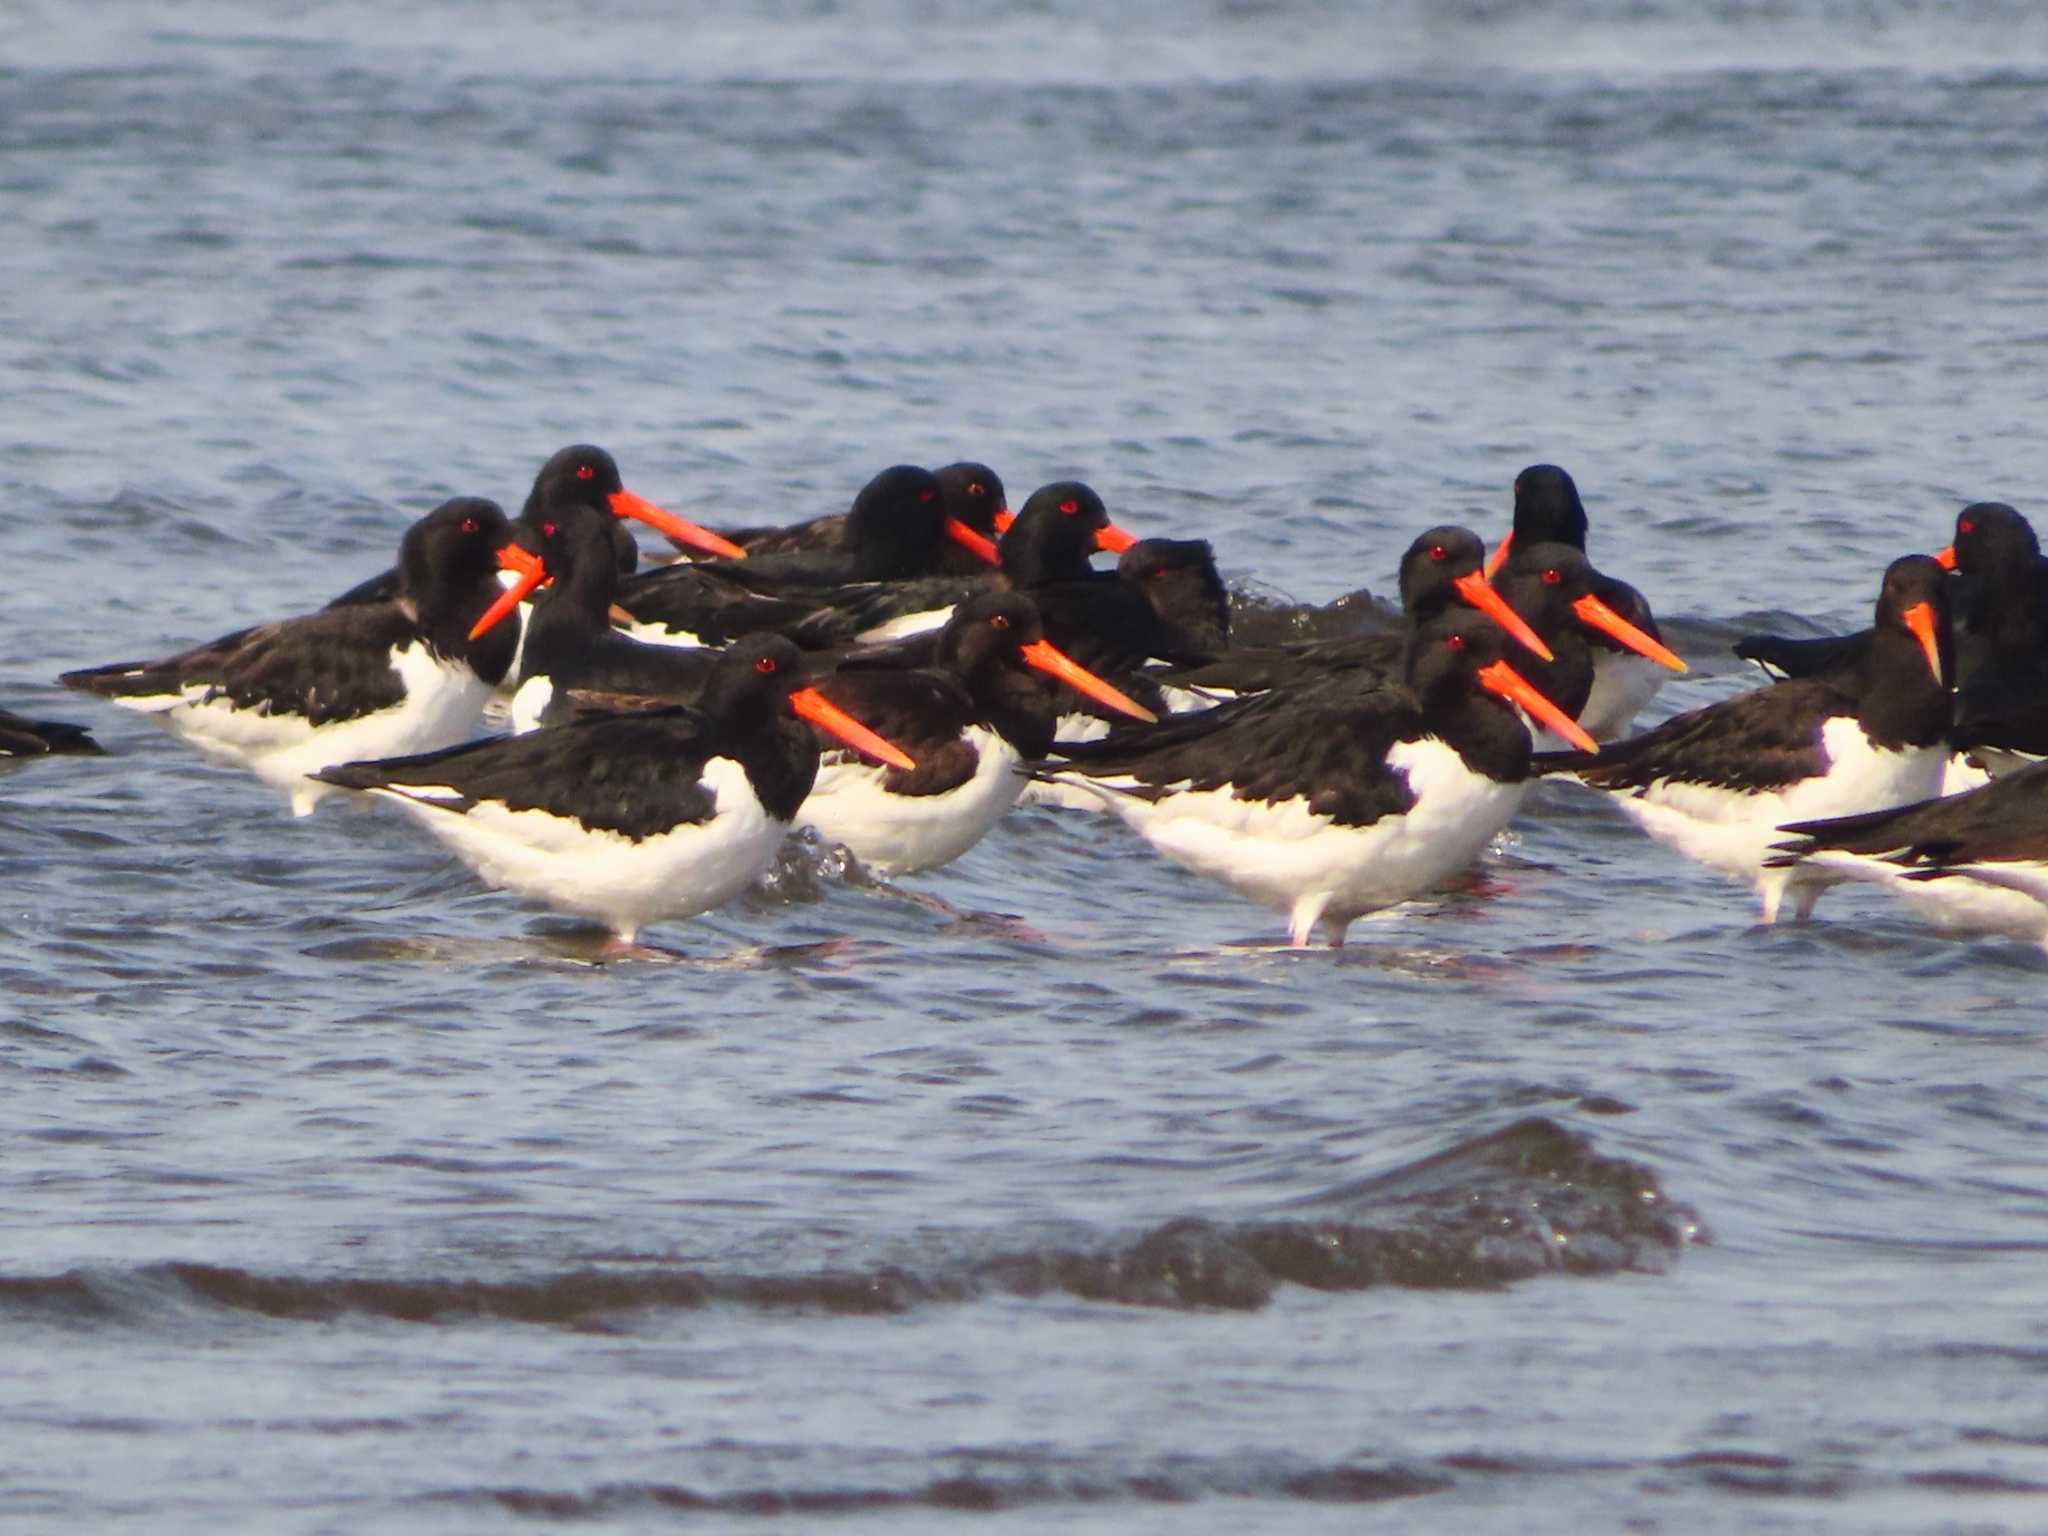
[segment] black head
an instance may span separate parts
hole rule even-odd
[[[1482,570],[1487,550],[1477,534],[1464,527],[1446,524],[1425,531],[1413,541],[1401,559],[1398,578],[1403,611],[1412,618],[1428,618],[1456,599],[1455,584],[1462,578]]]
[[[1980,577],[2026,568],[2040,555],[2038,539],[2028,520],[2009,505],[2000,503],[1976,503],[1962,509],[1955,523],[1954,566],[1967,577]]]
[[[624,488],[618,464],[608,451],[590,444],[576,444],[559,450],[540,468],[521,513],[523,519],[530,520],[547,510],[577,503],[609,508],[611,498]]]
[[[399,560],[400,599],[419,614],[431,605],[436,596],[479,584],[495,586],[499,549],[511,542],[511,526],[502,509],[494,502],[480,498],[457,498],[447,501],[411,526],[402,539]]]
[[[785,707],[791,693],[806,684],[801,651],[786,637],[770,632],[753,632],[726,646],[705,686],[701,704],[705,713],[720,721],[757,720]]]
[[[991,538],[997,535],[996,516],[1008,510],[1004,486],[993,470],[978,462],[962,461],[941,467],[933,473],[940,484],[947,511],[966,526]]]
[[[1593,590],[1596,573],[1581,550],[1560,541],[1516,546],[1496,582],[1512,606],[1535,624],[1536,613],[1562,612]]]
[[[879,580],[923,574],[940,537],[947,509],[939,479],[921,467],[899,464],[877,474],[858,493],[848,513],[844,534],[845,547],[854,552],[860,580]]]
[[[1513,538],[1517,542],[1560,542],[1584,550],[1588,528],[1587,516],[1572,476],[1554,464],[1534,464],[1519,472],[1514,482]]]
[[[1490,619],[1469,609],[1454,608],[1416,626],[1409,639],[1405,676],[1411,689],[1423,703],[1472,692],[1478,672],[1507,656],[1507,637]]]
[[[1161,621],[1177,630],[1189,649],[1210,652],[1226,648],[1229,634],[1229,594],[1217,568],[1212,547],[1208,541],[1155,538],[1138,541],[1120,555],[1116,572],[1120,581],[1143,595]]]
[[[542,512],[536,521],[522,526],[520,543],[540,556],[550,583],[543,601],[551,604],[574,592],[601,611],[609,610],[617,585],[617,566],[613,544],[617,520],[597,506],[575,502]]]
[[[1926,674],[1945,689],[1954,676],[1950,586],[1944,568],[1932,556],[1912,555],[1893,561],[1885,572],[1875,610],[1875,625],[1880,635],[1907,642],[1918,654],[1924,667],[1927,650],[1934,650],[1939,668],[1929,667]]]
[[[1099,534],[1111,524],[1103,498],[1080,481],[1061,481],[1040,487],[1025,503],[999,545],[1003,573],[1014,585],[1027,587],[1049,581],[1071,579],[1089,571],[1089,557],[1100,547]]]
[[[1024,647],[1045,639],[1038,606],[1023,592],[984,592],[958,604],[936,643],[939,663],[962,677],[971,677],[987,664],[1014,660]]]

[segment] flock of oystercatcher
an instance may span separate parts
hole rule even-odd
[[[448,500],[405,532],[397,565],[312,614],[253,627],[160,659],[68,672],[60,681],[160,719],[183,738],[285,790],[299,815],[339,791],[396,801],[491,884],[602,922],[623,947],[647,924],[715,908],[757,879],[792,828],[809,826],[887,877],[955,860],[1021,798],[1114,813],[1169,859],[1287,913],[1291,942],[1341,941],[1358,915],[1427,893],[1469,869],[1546,774],[1602,791],[1658,841],[1754,885],[1769,923],[1788,899],[1802,920],[1827,886],[1849,878],[1884,884],[1947,926],[2048,939],[2048,765],[2048,591],[2048,567],[2024,518],[2002,503],[1965,507],[1949,548],[1895,560],[1882,576],[1871,630],[1817,641],[1751,636],[1736,649],[1782,680],[1626,735],[1667,672],[1683,672],[1640,592],[1589,564],[1585,507],[1565,470],[1535,464],[1515,478],[1513,529],[1493,554],[1464,527],[1426,529],[1400,559],[1400,620],[1371,615],[1339,638],[1233,646],[1231,601],[1206,541],[1133,538],[1081,481],[1047,484],[1011,513],[999,478],[983,464],[886,468],[840,514],[793,526],[710,532],[627,490],[610,453],[577,444],[546,462],[516,520],[483,498]],[[82,728],[0,714],[0,755],[98,751]],[[684,557],[643,569],[631,521],[656,527]]]

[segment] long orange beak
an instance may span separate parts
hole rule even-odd
[[[1936,552],[1932,557],[1944,570],[1953,571],[1957,568],[1957,556],[1955,546],[1951,544]]]
[[[1902,614],[1903,622],[1920,643],[1935,681],[1939,684],[1944,681],[1942,671],[1935,616],[1932,605],[1924,601],[1914,605]]]
[[[1027,664],[1057,679],[1087,696],[1126,715],[1149,724],[1158,723],[1156,715],[1098,676],[1082,667],[1046,640],[1038,640],[1020,648],[1020,653]]]
[[[518,572],[518,580],[503,592],[472,627],[467,638],[473,641],[491,629],[519,606],[532,592],[550,579],[540,557],[516,544],[508,544],[499,550],[498,557],[501,568]]]
[[[915,762],[898,748],[835,706],[814,688],[806,688],[790,693],[790,707],[797,716],[824,729],[858,751],[903,770],[915,770]]]
[[[1484,573],[1489,580],[1495,577],[1508,558],[1511,550],[1513,535],[1511,530],[1504,538],[1485,564]]]
[[[1586,752],[1597,753],[1600,746],[1582,727],[1504,661],[1497,661],[1478,671],[1477,679],[1483,687],[1519,706],[1554,733]]]
[[[1455,580],[1454,587],[1463,601],[1486,614],[1519,643],[1546,661],[1555,661],[1554,653],[1487,581],[1480,573],[1471,572]]]
[[[1595,595],[1588,593],[1573,603],[1574,611],[1583,622],[1606,633],[1638,653],[1680,673],[1689,672],[1689,666],[1674,652],[1622,617]]]
[[[1016,514],[1006,507],[996,511],[993,520],[993,525],[998,535],[1005,534],[1016,520]]]
[[[1000,565],[1000,555],[994,542],[956,518],[948,517],[943,526],[944,533],[955,542],[966,548],[991,565]]]
[[[1096,533],[1097,549],[1108,552],[1121,553],[1138,542],[1137,537],[1111,523],[1107,524]]]
[[[716,555],[731,559],[744,559],[747,553],[744,549],[719,535],[666,510],[628,490],[622,489],[611,494],[609,501],[612,512],[622,518],[630,517],[646,523],[672,539]]]

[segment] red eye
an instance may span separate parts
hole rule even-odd
[[[1560,584],[1562,580],[1562,571],[1557,568],[1549,568],[1541,572],[1541,579],[1545,584],[1554,585]]]
[[[480,531],[480,523],[475,517],[465,518],[461,526],[463,532],[472,534]]]
[[[1467,642],[1464,636],[1458,633],[1453,633],[1447,637],[1445,642],[1448,648],[1454,651],[1462,651],[1465,647]]]
[[[920,492],[920,501],[928,503],[937,498],[938,492],[932,489],[928,488]]]
[[[1442,562],[1448,559],[1448,552],[1446,547],[1440,544],[1430,547],[1427,553],[1430,559],[1437,562]]]
[[[543,523],[541,530],[543,537],[554,538],[557,534],[559,526],[555,523],[550,521]]]
[[[992,628],[1000,631],[1007,630],[1010,626],[1010,622],[1006,615],[997,614],[992,616],[990,621]]]
[[[773,674],[778,671],[778,663],[774,657],[764,656],[756,660],[756,671],[764,675]]]
[[[1157,580],[1163,577],[1167,574],[1168,568],[1160,566],[1152,569],[1148,574],[1148,580]]]
[[[1059,504],[1058,510],[1065,515],[1075,515],[1079,510],[1079,504],[1077,500],[1068,500]]]
[[[596,472],[594,466],[587,464],[578,467],[574,473],[579,480],[589,480],[595,478]]]
[[[986,494],[986,486],[979,482],[971,482],[967,488],[969,496],[980,497]]]
[[[1967,520],[1959,520],[1957,527],[1957,531],[1959,535],[1966,535],[1971,534],[1974,530],[1974,522]]]

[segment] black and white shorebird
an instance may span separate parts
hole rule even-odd
[[[808,627],[836,644],[845,636],[864,644],[914,641],[936,635],[950,617],[954,604],[980,591],[996,588],[1031,592],[1054,643],[1071,644],[1082,630],[1097,636],[1118,628],[1099,612],[1083,618],[1074,611],[1094,593],[1097,603],[1119,603],[1115,573],[1095,571],[1089,561],[1098,552],[1126,553],[1138,541],[1112,522],[1102,497],[1082,481],[1062,481],[1039,487],[1016,513],[997,518],[1001,533],[995,548],[995,568],[970,578],[940,575],[844,592],[833,611]]]
[[[983,575],[992,563],[988,556],[998,532],[998,521],[1009,517],[1004,484],[991,468],[979,462],[959,461],[934,470],[949,517],[985,542],[971,546],[952,537],[934,551],[931,566],[936,574],[972,577]],[[753,557],[836,548],[843,542],[847,513],[840,512],[792,524],[722,530],[722,534]]]
[[[448,745],[476,734],[484,704],[510,664],[516,637],[507,629],[472,640],[470,630],[499,595],[499,554],[512,537],[508,520],[494,502],[458,497],[411,526],[400,544],[398,595],[386,601],[342,607],[246,629],[168,657],[69,672],[59,681],[154,717],[210,756],[246,768],[290,795],[294,814],[305,815],[331,790],[310,776],[332,764]]]
[[[68,723],[28,718],[0,708],[0,758],[54,755],[104,755],[104,751],[84,727]]]
[[[1952,794],[1985,783],[1990,776],[2048,756],[2048,567],[2030,523],[2004,503],[1973,503],[1957,513],[1954,540],[1932,558],[1954,573],[1950,583],[1955,632],[1956,694],[1951,738],[1955,751],[1944,777],[1943,792]],[[1864,663],[1873,637],[1867,630],[1809,639],[1754,634],[1736,642],[1735,653],[1758,663],[1772,677],[1850,676]]]
[[[1160,668],[1160,682],[1215,699],[1228,699],[1280,688],[1302,687],[1340,676],[1346,688],[1358,681],[1347,674],[1362,673],[1366,687],[1399,683],[1408,645],[1408,632],[1458,604],[1483,612],[1516,641],[1547,661],[1552,656],[1546,643],[1490,583],[1483,570],[1487,554],[1482,540],[1471,530],[1452,524],[1425,529],[1403,552],[1396,576],[1405,628],[1400,632],[1368,632],[1324,639],[1235,648],[1197,664]]]
[[[1595,744],[1504,661],[1505,636],[1491,621],[1466,609],[1444,613],[1414,630],[1403,685],[1340,697],[1282,689],[1170,719],[1134,739],[1079,744],[1047,771],[1054,780],[1088,789],[1169,859],[1288,914],[1291,943],[1303,947],[1319,929],[1337,945],[1356,916],[1426,893],[1467,868],[1515,813],[1527,789],[1532,742],[1515,706],[1527,709],[1570,741]]]
[[[1061,694],[1071,689],[1122,715],[1150,724],[1157,717],[1046,640],[1035,603],[1025,593],[989,592],[957,605],[927,667],[863,664],[858,654],[814,683],[821,694],[914,756],[915,770],[879,766],[871,757],[830,746],[799,818],[885,876],[941,867],[969,850],[1017,800],[1028,779],[1022,764],[1051,750]]]
[[[2048,764],[2035,764],[1965,792],[1856,816],[1788,823],[1772,863],[1789,869],[1814,868],[1886,888],[1940,927],[1952,931],[2001,933],[2048,944]]]
[[[1514,508],[1511,529],[1487,564],[1487,574],[1492,577],[1508,560],[1517,544],[1564,543],[1585,554],[1589,521],[1572,475],[1552,463],[1526,466],[1513,481]],[[1621,735],[1667,680],[1670,665],[1615,642],[1595,639],[1595,677],[1593,690],[1579,716],[1579,723],[1596,738],[1605,742]],[[1661,645],[1662,638],[1647,600],[1636,588],[1607,574],[1598,574],[1593,593],[1615,614]]]
[[[395,800],[490,884],[601,922],[626,946],[650,923],[707,911],[737,896],[769,865],[815,780],[820,752],[807,721],[909,772],[914,761],[802,683],[800,652],[782,636],[745,636],[722,654],[697,708],[669,706],[631,712],[586,714],[569,723],[394,760],[351,763],[322,771],[323,783]]]
[[[833,546],[750,557],[742,563],[708,562],[675,565],[635,575],[620,586],[619,607],[632,618],[626,629],[637,638],[666,645],[719,644],[746,630],[766,626],[798,635],[808,645],[825,646],[853,641],[858,626],[811,622],[887,586],[933,578],[941,549],[950,543],[977,550],[986,569],[993,569],[996,547],[950,514],[938,477],[920,467],[898,464],[875,475],[857,495]]]
[[[1995,669],[2041,653],[2048,642],[2048,560],[2042,557],[2034,530],[2024,517],[2006,503],[1979,502],[1964,507],[1956,516],[1953,540],[1932,557],[1955,574],[1953,601],[1959,687],[1987,663]],[[1735,655],[1753,662],[1776,680],[1854,671],[1867,654],[1873,631],[1865,629],[1844,634],[1797,638],[1763,633],[1744,636],[1734,644]]]
[[[687,648],[639,640],[612,626],[612,607],[620,580],[610,545],[610,516],[596,507],[570,504],[542,518],[530,532],[532,563],[479,620],[472,633],[482,635],[507,619],[533,593],[507,711],[509,728],[515,735],[570,716],[574,708],[559,703],[571,689],[646,696],[670,703],[694,704],[718,662],[716,649]]]
[[[612,514],[611,543],[621,573],[631,573],[637,566],[640,551],[627,523],[636,521],[657,529],[678,544],[727,558],[744,558],[745,551],[720,536],[679,517],[625,487],[616,459],[606,449],[590,444],[574,444],[557,451],[540,467],[514,525],[515,539],[526,546],[540,521],[573,502],[602,506]],[[387,601],[397,595],[399,572],[394,567],[357,585],[329,604],[335,607]],[[513,557],[515,571],[526,568]]]
[[[1652,836],[1710,867],[1751,880],[1762,901],[1764,923],[1774,922],[1788,893],[1803,919],[1831,879],[1816,869],[1782,867],[1769,860],[1781,823],[1899,805],[1937,794],[1947,756],[1952,655],[1947,584],[1942,568],[1931,558],[1912,555],[1888,567],[1877,602],[1874,637],[1866,665],[1852,677],[1806,679],[1767,687],[1681,715],[1644,734],[1591,753],[1545,754],[1536,761],[1544,771],[1567,774],[1609,795]]]

